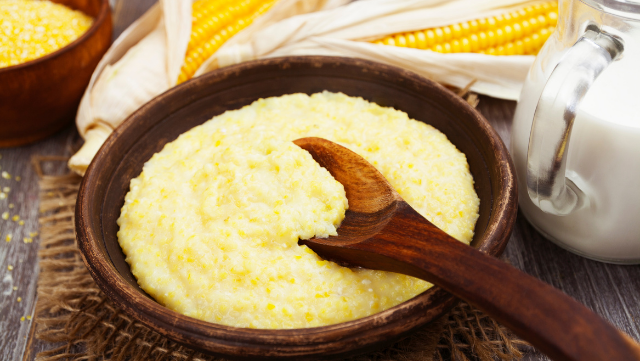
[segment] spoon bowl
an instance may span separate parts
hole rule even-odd
[[[409,206],[378,171],[362,157],[335,143],[321,138],[302,138],[293,142],[307,151],[344,186],[349,204],[344,220],[338,229],[338,236],[299,241],[323,257],[355,266],[400,273],[420,278],[433,283],[474,305],[501,322],[555,360],[586,361],[611,360],[640,360],[640,346],[587,308],[560,291],[502,262],[456,240],[424,218]]]

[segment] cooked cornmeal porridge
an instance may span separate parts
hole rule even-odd
[[[296,94],[259,100],[241,109],[226,112],[188,131],[166,146],[146,163],[140,176],[132,180],[119,221],[118,240],[141,287],[163,305],[183,314],[211,322],[240,327],[263,328],[299,328],[333,324],[374,314],[411,298],[427,289],[428,283],[411,277],[387,272],[346,268],[322,259],[307,247],[298,245],[298,239],[336,235],[348,205],[343,187],[305,151],[291,143],[295,139],[312,136],[325,138],[340,144],[361,155],[378,168],[405,200],[430,221],[460,241],[469,243],[477,220],[479,203],[465,157],[439,131],[424,123],[409,119],[406,113],[342,94],[325,92],[312,95]]]

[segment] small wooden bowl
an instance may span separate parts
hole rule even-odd
[[[56,132],[73,120],[83,93],[89,82],[94,69],[111,43],[112,22],[108,0],[51,0],[77,10],[79,10],[94,18],[94,22],[87,32],[68,45],[46,56],[21,64],[0,69],[0,147],[10,147],[23,145],[40,140]]]
[[[178,86],[152,100],[127,119],[107,140],[90,165],[82,183],[76,207],[76,229],[79,246],[91,275],[110,299],[127,313],[161,334],[181,343],[205,352],[237,358],[280,358],[301,359],[342,356],[359,353],[389,344],[418,327],[438,318],[457,303],[458,299],[436,286],[410,300],[383,312],[360,319],[330,326],[303,329],[281,330],[246,329],[214,324],[181,315],[158,304],[138,287],[117,241],[117,220],[132,178],[139,175],[145,162],[153,155],[184,132],[227,110],[240,108],[260,98],[300,92],[310,94],[326,90],[345,93],[407,112],[410,117],[431,124],[443,132],[467,157],[480,200],[480,213],[472,245],[491,255],[499,256],[507,244],[516,217],[517,201],[513,167],[506,148],[497,134],[480,114],[461,99],[438,84],[403,69],[358,59],[327,57],[287,57],[255,61],[221,69]]]

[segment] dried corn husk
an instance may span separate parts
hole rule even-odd
[[[86,144],[69,160],[69,167],[79,174],[83,175],[92,159],[111,132],[131,114],[149,100],[176,85],[185,56],[191,32],[192,18],[192,2],[183,0],[161,0],[130,26],[114,43],[97,66],[81,101],[76,120],[78,129]],[[270,10],[232,38],[251,39],[263,29],[291,16],[338,7],[350,0],[280,0]]]
[[[204,64],[196,75],[221,67],[255,59],[289,55],[334,55],[364,58],[406,68],[436,81],[461,88],[475,80],[472,91],[500,98],[516,100],[534,56],[495,56],[468,53],[444,54],[423,50],[378,45],[365,42],[391,34],[447,25],[503,13],[516,7],[537,1],[509,0],[368,0],[354,2],[340,8],[292,17],[264,29],[249,39],[236,38],[227,42]]]

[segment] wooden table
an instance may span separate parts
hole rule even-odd
[[[29,146],[0,150],[0,171],[6,171],[11,175],[11,179],[0,178],[0,188],[10,187],[7,199],[0,199],[0,214],[8,210],[11,217],[18,215],[23,222],[0,219],[0,269],[2,281],[0,289],[0,360],[34,359],[36,353],[50,346],[34,338],[32,323],[26,316],[32,316],[36,299],[36,283],[39,270],[37,259],[39,237],[33,237],[33,243],[24,243],[23,238],[28,237],[30,232],[37,231],[38,205],[37,175],[30,163],[31,157],[39,155],[56,155],[67,156],[82,143],[74,126],[70,126],[49,139]],[[577,256],[562,249],[547,240],[531,227],[520,213],[511,239],[502,258],[518,268],[564,291],[636,339],[640,339],[640,266],[622,266],[600,263]],[[516,103],[487,97],[481,97],[478,108],[500,134],[505,143],[509,145],[511,123]],[[115,2],[114,13],[114,38],[151,5],[155,0],[142,0],[128,1],[120,0]],[[47,162],[44,166],[48,173],[65,171],[65,164],[61,162]],[[525,360],[548,360],[547,356],[532,352],[526,355]],[[10,233],[12,237],[11,243],[4,241]],[[15,176],[21,177],[19,182]]]

